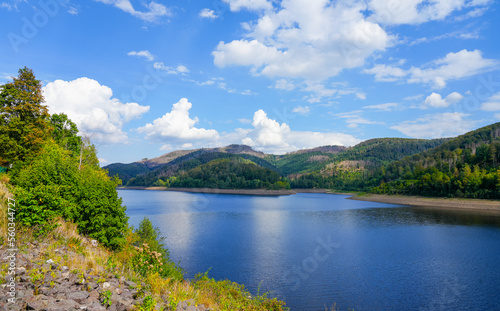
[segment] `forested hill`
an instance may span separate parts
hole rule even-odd
[[[396,138],[371,139],[351,148],[340,146],[326,146],[302,150],[283,155],[271,155],[256,151],[246,145],[234,145],[218,148],[175,151],[153,159],[145,159],[129,164],[112,164],[105,167],[109,172],[110,176],[118,175],[126,186],[162,186],[228,188],[277,188],[288,187],[287,185],[299,176],[314,174],[330,170],[337,165],[349,164],[355,160],[358,164],[362,162],[362,166],[379,167],[388,163],[393,160],[417,153],[442,144],[447,139],[429,140],[406,139]],[[316,187],[317,185],[308,184],[303,187]]]
[[[500,123],[495,123],[455,138],[437,147],[390,164],[382,174],[382,184],[373,190],[377,192],[388,193],[414,194],[432,196],[465,197],[500,199]]]

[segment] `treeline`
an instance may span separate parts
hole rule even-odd
[[[129,179],[125,186],[173,186],[170,181],[179,179],[184,180],[190,177],[194,180],[198,181],[183,182],[189,184],[198,185],[201,183],[206,185],[206,187],[212,188],[213,179],[209,181],[205,178],[199,178],[200,176],[195,169],[214,161],[221,160],[228,160],[225,162],[234,162],[233,167],[229,169],[234,169],[245,176],[245,183],[239,182],[231,173],[227,167],[209,165],[203,168],[204,176],[208,176],[217,179],[221,185],[225,183],[225,188],[236,188],[238,184],[249,186],[248,180],[258,179],[264,182],[269,178],[271,171],[273,176],[279,176],[274,166],[265,160],[248,154],[234,154],[210,151],[202,149],[178,158],[173,161],[154,170],[134,177]],[[222,169],[220,175],[216,172],[208,173],[212,169]],[[254,167],[242,165],[246,163],[253,163]],[[110,174],[123,174],[110,170]],[[196,173],[195,177],[189,176]],[[230,182],[226,183],[229,176]],[[130,169],[129,165],[124,167]],[[262,174],[261,177],[256,175]],[[175,185],[180,187],[179,184]]]
[[[396,194],[447,197],[458,197],[492,199],[500,199],[500,122],[446,141],[434,148],[382,165],[369,165],[360,169],[333,169],[329,171],[320,171],[300,176],[291,180],[291,188],[327,188],[340,190],[363,191],[386,194]]]
[[[281,177],[277,172],[257,165],[249,160],[241,159],[243,158],[232,157],[232,159],[216,159],[187,171],[180,172],[178,176],[159,178],[152,186],[199,188],[230,189],[271,189],[275,190],[286,189],[290,189],[290,185],[287,179]]]
[[[500,199],[500,122],[458,137],[434,149],[392,163],[381,173],[382,179],[381,185],[373,189],[374,192],[383,193],[395,193],[434,196],[460,197],[494,199]]]

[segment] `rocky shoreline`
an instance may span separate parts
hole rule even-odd
[[[464,210],[479,211],[500,214],[500,201],[480,199],[469,199],[447,198],[431,198],[415,196],[389,195],[368,194],[363,195],[359,195],[351,197],[348,199],[374,202],[422,207],[453,209]]]
[[[80,310],[99,311],[103,310],[120,311],[134,310],[143,304],[149,293],[143,289],[145,284],[139,284],[115,275],[98,267],[90,268],[84,271],[60,265],[51,258],[46,259],[44,250],[51,247],[48,243],[33,241],[24,246],[22,251],[17,252],[15,275],[13,282],[10,275],[2,273],[3,281],[0,287],[0,310],[10,310],[14,311],[23,310],[67,311]],[[202,306],[195,306],[193,299],[179,302],[175,310],[204,311],[211,310]],[[63,245],[59,246],[51,251],[56,254],[64,257],[83,256]],[[0,248],[0,256],[2,263],[9,262],[9,252],[3,244]],[[154,310],[174,310],[167,305],[168,297],[162,297],[163,302],[157,304]],[[15,301],[9,300],[11,291],[15,293]]]

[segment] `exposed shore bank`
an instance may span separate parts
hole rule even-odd
[[[413,196],[390,195],[370,194],[366,194],[364,195],[353,196],[348,199],[374,202],[422,207],[467,210],[477,210],[493,212],[500,214],[500,201],[480,199],[469,199],[447,198],[432,198]]]
[[[233,194],[252,195],[271,196],[292,195],[298,193],[293,190],[278,190],[256,189],[224,189],[202,188],[177,188],[169,187],[171,188],[161,187],[118,187],[117,190],[150,190],[173,191],[183,192],[198,193],[225,194]]]
[[[299,193],[322,193],[329,194],[352,195],[348,199],[364,201],[421,207],[445,209],[451,209],[479,211],[487,211],[500,215],[500,201],[480,199],[437,198],[431,198],[415,196],[388,195],[372,194],[368,194],[358,195],[354,193],[348,193],[336,192],[329,189],[303,189],[281,190],[253,189],[223,189],[201,188],[177,188],[155,187],[142,187],[137,186],[133,187],[119,187],[116,189],[131,190],[145,190],[168,191],[174,191],[196,193],[229,194],[255,195],[266,196],[272,196],[291,195]]]

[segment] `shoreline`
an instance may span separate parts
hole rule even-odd
[[[389,195],[371,194],[365,194],[363,195],[352,196],[347,199],[382,203],[404,205],[416,207],[437,208],[441,209],[479,211],[486,211],[500,214],[500,201],[481,199],[470,199],[448,198],[432,198],[416,196]]]
[[[227,194],[265,196],[272,196],[293,195],[299,193],[318,193],[344,195],[350,195],[347,199],[363,201],[401,205],[426,208],[455,210],[488,212],[500,215],[500,201],[481,199],[438,198],[434,198],[415,196],[368,194],[359,194],[355,193],[339,192],[329,189],[303,189],[281,190],[255,189],[224,189],[202,188],[179,188],[153,187],[133,186],[131,187],[117,187],[117,190],[140,190],[163,191],[170,191],[194,193]]]
[[[279,190],[257,189],[225,189],[203,188],[187,188],[147,187],[134,186],[132,187],[117,187],[117,190],[142,190],[165,191],[172,191],[181,192],[198,193],[221,194],[229,194],[250,195],[267,196],[271,196],[292,195],[298,193],[293,190]]]

